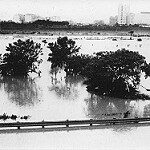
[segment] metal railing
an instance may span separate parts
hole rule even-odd
[[[69,127],[69,126],[86,125],[91,125],[89,126],[98,125],[110,125],[114,124],[112,125],[123,124],[127,124],[140,123],[149,122],[150,124],[150,118],[134,118],[130,119],[124,118],[126,119],[114,119],[100,120],[96,120],[92,119],[88,120],[74,120],[58,121],[49,121],[33,122],[23,122],[7,123],[0,123],[0,128],[4,128],[17,127],[19,130],[22,127],[31,127],[42,126],[40,127],[45,128],[47,126],[64,126]]]

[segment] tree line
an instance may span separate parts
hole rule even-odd
[[[150,64],[147,63],[144,56],[140,55],[139,52],[130,51],[125,49],[114,51],[104,51],[96,53],[92,55],[84,54],[79,54],[80,47],[76,46],[74,41],[65,37],[59,37],[56,42],[50,43],[48,44],[48,48],[52,51],[49,55],[49,60],[52,64],[52,69],[57,67],[65,70],[68,75],[74,75],[72,76],[80,75],[84,77],[85,79],[84,83],[87,85],[87,91],[100,95],[110,96],[114,97],[125,98],[149,98],[144,95],[140,94],[139,89],[141,76],[144,72],[146,78],[150,76]]]
[[[45,29],[61,28],[65,28],[69,26],[69,22],[65,21],[57,21],[41,20],[37,20],[37,21],[25,23],[20,23],[5,21],[0,22],[0,30],[3,30],[1,31],[6,30],[35,30],[42,29],[47,30]]]
[[[104,24],[86,24],[88,25],[80,24],[71,24],[67,21],[59,21],[41,20],[37,20],[33,22],[23,23],[18,23],[11,21],[1,21],[0,24],[0,33],[8,33],[3,31],[10,30],[33,30],[31,31],[40,30],[38,29],[43,30],[58,29],[75,30],[100,30],[117,31],[126,31],[143,29],[144,30],[149,30],[149,28],[147,27],[143,27],[137,24],[131,25],[120,25],[117,23],[112,26]]]
[[[79,54],[80,47],[77,46],[75,42],[67,37],[59,37],[56,42],[48,43],[44,40],[43,43],[48,45],[47,46],[50,51],[48,59],[51,63],[51,69],[55,69],[57,68],[64,69],[67,75],[78,76],[83,76],[85,80],[84,82],[87,86],[88,91],[95,94],[115,97],[124,98],[148,98],[140,93],[139,90],[141,75],[144,74],[146,78],[150,76],[150,64],[147,63],[144,56],[141,55],[137,52],[124,49],[119,50],[115,51],[103,51],[96,53],[92,55],[84,54]],[[28,73],[31,72],[39,73],[38,67],[42,61],[39,57],[42,53],[41,44],[37,43],[30,39],[23,41],[19,39],[18,41],[13,43],[6,47],[6,52],[4,55],[0,55],[1,64],[0,65],[0,73],[2,77],[9,76],[13,77],[20,76],[28,76]]]

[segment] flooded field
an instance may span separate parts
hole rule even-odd
[[[48,121],[65,120],[95,119],[122,118],[125,111],[130,111],[130,118],[137,117],[150,117],[150,100],[126,100],[110,98],[104,98],[92,95],[86,91],[86,87],[83,83],[83,79],[79,77],[75,78],[70,77],[66,78],[65,73],[62,71],[57,74],[56,79],[50,72],[50,63],[47,61],[49,50],[42,42],[45,38],[49,42],[57,41],[56,40],[58,36],[8,36],[0,36],[0,53],[5,53],[6,46],[20,38],[21,39],[31,39],[42,44],[44,56],[42,56],[43,62],[40,67],[42,72],[41,77],[31,74],[29,79],[25,79],[17,78],[18,79],[7,78],[7,80],[0,82],[0,93],[1,97],[0,104],[0,115],[6,113],[9,115],[13,114],[20,116],[28,115],[31,117],[26,121],[41,121],[43,120]],[[149,126],[136,127],[127,125],[129,126],[114,126],[107,128],[98,128],[91,130],[87,129],[83,130],[59,131],[55,130],[52,132],[33,132],[25,133],[27,132],[20,133],[0,132],[0,137],[1,141],[0,148],[6,148],[10,145],[14,148],[19,148],[23,145],[25,148],[36,148],[37,144],[41,148],[48,148],[46,146],[57,148],[61,147],[70,148],[74,146],[78,148],[86,148],[88,147],[87,143],[91,143],[89,149],[99,147],[105,148],[105,144],[110,148],[122,149],[126,145],[132,145],[134,150],[137,145],[144,147],[150,146],[148,140],[150,137],[148,133],[150,129]],[[114,51],[123,48],[135,51],[139,51],[139,53],[146,57],[146,61],[150,62],[150,37],[142,37],[142,41],[137,41],[138,37],[132,37],[131,41],[129,36],[76,36],[69,36],[69,38],[75,40],[77,45],[81,47],[80,52],[81,53],[91,54],[95,52],[108,50]],[[142,85],[147,88],[150,88],[150,79],[145,80],[142,76]],[[150,95],[144,88],[140,87],[140,91]],[[10,119],[9,118],[6,122],[16,122]],[[15,121],[24,121],[19,119],[18,119]],[[0,123],[5,121],[1,120],[0,119]]]

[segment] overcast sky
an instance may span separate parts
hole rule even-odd
[[[108,22],[110,16],[117,15],[118,7],[119,4],[123,1],[130,3],[130,11],[134,13],[140,12],[143,11],[150,11],[150,0],[4,0],[0,0],[0,19],[2,19],[11,20],[15,14],[19,13],[23,14],[30,13],[37,14],[43,17],[59,16],[64,20],[73,20],[77,22],[93,22],[94,20],[98,20],[102,19],[106,22]]]

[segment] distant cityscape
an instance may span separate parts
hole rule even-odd
[[[130,11],[130,6],[126,4],[120,4],[118,7],[118,14],[115,16],[111,16],[109,19],[109,23],[107,23],[108,25],[113,26],[116,24],[123,25],[132,25],[137,24],[145,27],[150,26],[150,12],[141,12],[136,14],[131,12]],[[38,20],[42,20],[57,21],[63,21],[59,16],[43,17],[40,16],[35,14],[17,14],[13,16],[12,20],[8,20],[11,22],[22,23],[31,23]],[[104,25],[106,24],[104,20],[98,19],[100,20],[96,20],[93,22],[89,24],[100,25]],[[69,24],[76,25],[82,25],[82,23],[77,23],[72,20],[64,20],[69,22]]]
[[[26,23],[33,22],[37,20],[44,20],[57,21],[61,21],[61,18],[57,16],[47,17],[44,18],[44,17],[39,16],[35,14],[24,14],[26,15],[21,14],[18,14],[14,15],[12,22],[13,21],[17,23]]]
[[[150,26],[150,12],[142,12],[135,14],[131,12],[130,11],[130,6],[126,4],[120,4],[118,8],[118,15],[114,16],[111,16],[109,19],[109,25],[113,25],[112,26],[116,24],[117,23],[121,25],[130,25],[130,24],[132,25],[137,24],[145,26]]]

